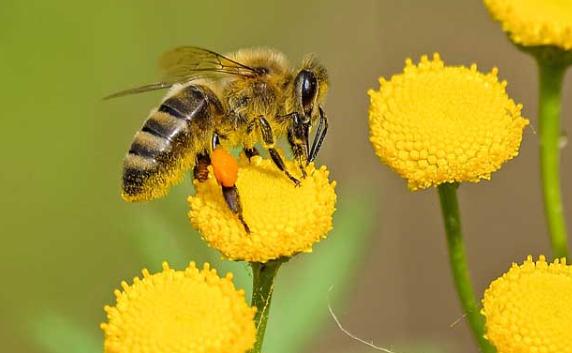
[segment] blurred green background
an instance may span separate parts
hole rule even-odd
[[[437,197],[433,191],[410,193],[402,180],[377,162],[367,139],[367,88],[378,88],[377,77],[400,72],[405,58],[439,51],[448,64],[478,63],[483,71],[499,65],[501,78],[509,80],[509,94],[524,105],[524,114],[532,119],[532,127],[526,131],[520,157],[508,163],[490,182],[462,186],[461,201],[473,278],[479,293],[514,261],[548,251],[537,173],[536,74],[533,61],[513,48],[479,1],[434,0],[284,1],[162,1],[140,0],[81,2],[75,1],[3,0],[0,12],[0,77],[2,88],[2,148],[0,212],[0,270],[4,278],[0,287],[0,340],[4,352],[93,353],[101,351],[102,337],[98,325],[104,320],[103,305],[113,303],[112,291],[122,280],[134,277],[144,266],[157,270],[164,259],[181,268],[189,260],[213,262],[221,271],[236,271],[238,285],[248,289],[250,279],[245,265],[222,262],[219,255],[205,246],[187,222],[185,198],[192,190],[188,181],[175,189],[167,199],[147,204],[125,204],[119,197],[121,162],[134,134],[163,93],[149,93],[111,101],[100,101],[106,94],[157,79],[155,60],[164,50],[181,45],[196,45],[223,52],[251,46],[270,46],[282,50],[295,63],[306,53],[315,52],[329,69],[332,87],[327,108],[332,128],[320,157],[338,182],[339,200],[334,232],[309,255],[299,256],[281,271],[265,348],[268,353],[295,352],[365,352],[371,350],[342,334],[328,314],[328,296],[346,329],[399,353],[476,352],[464,322],[453,325],[461,316],[450,278]],[[563,180],[570,180],[570,153],[564,151]],[[564,185],[564,198],[572,210],[571,185]],[[565,119],[565,130],[570,129],[571,119]]]

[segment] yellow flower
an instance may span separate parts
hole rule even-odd
[[[498,82],[496,67],[488,74],[480,73],[474,64],[469,68],[461,66],[445,66],[437,53],[431,61],[424,55],[416,66],[408,58],[403,74],[394,75],[389,81],[380,78],[380,91],[369,90],[370,106],[369,113],[370,141],[380,159],[408,181],[409,188],[413,190],[422,189],[448,182],[477,182],[481,179],[490,179],[490,174],[499,169],[504,162],[516,156],[521,142],[523,129],[529,121],[521,117],[521,107],[506,95],[506,81]]]
[[[105,334],[104,353],[111,353],[239,353],[247,352],[254,345],[256,332],[254,321],[255,309],[248,306],[245,301],[245,293],[241,290],[236,290],[232,282],[232,274],[227,274],[226,278],[221,278],[206,263],[201,271],[192,263],[183,271],[174,271],[164,262],[162,273],[150,274],[145,268],[142,279],[135,278],[132,285],[122,282],[123,291],[115,290],[116,305],[112,307],[106,306],[108,322],[101,325]]]
[[[497,347],[499,353],[572,353],[572,266],[566,264],[564,259],[555,261],[549,264],[542,255],[536,263],[530,255],[523,265],[513,264],[511,269],[501,277],[493,282],[485,292],[483,303],[483,314],[486,318],[487,339]]]
[[[196,195],[188,198],[190,208],[189,217],[194,227],[198,229],[210,246],[217,249],[228,259],[263,263],[281,257],[288,257],[301,252],[311,252],[313,244],[326,237],[332,226],[332,216],[335,209],[336,194],[334,190],[336,182],[329,182],[328,177],[329,173],[325,167],[317,169],[312,163],[306,170],[308,177],[300,178],[301,184],[298,188],[269,160],[256,156],[249,161],[243,157],[239,162],[239,171],[237,184],[245,222],[250,227],[250,234],[246,232],[238,217],[231,212],[224,201],[221,190],[211,170],[208,181],[195,183]],[[292,172],[298,170],[294,163],[287,161],[286,166]]]
[[[560,0],[483,0],[493,18],[500,22],[504,31],[510,34],[511,39],[516,43],[525,46],[543,46],[550,45],[559,47],[563,49],[568,50],[572,48],[572,2]]]

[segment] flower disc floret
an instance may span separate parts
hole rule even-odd
[[[306,169],[307,177],[297,176],[302,183],[298,187],[281,172],[271,160],[255,156],[249,162],[247,158],[240,159],[237,186],[242,207],[244,220],[250,229],[248,234],[236,215],[232,213],[223,198],[220,186],[210,172],[207,181],[195,183],[196,195],[189,197],[188,201],[190,206],[189,217],[194,227],[199,230],[202,236],[210,246],[218,250],[227,258],[233,260],[242,260],[262,263],[283,257],[289,257],[301,252],[311,252],[313,244],[326,237],[332,226],[332,216],[335,210],[336,195],[335,190],[335,182],[329,182],[329,171],[324,167],[317,168],[311,163]],[[297,166],[288,160],[285,167],[292,172],[297,170]]]
[[[162,272],[151,274],[145,268],[142,279],[136,277],[131,285],[121,282],[122,290],[115,290],[116,305],[104,307],[109,321],[101,325],[105,334],[104,353],[245,353],[254,346],[256,331],[254,321],[255,308],[248,307],[243,290],[236,290],[232,282],[232,273],[221,279],[206,263],[201,271],[192,263],[183,271],[173,270],[164,262]]]
[[[551,45],[566,50],[572,49],[572,2],[559,0],[483,0],[486,6],[494,19],[500,22],[504,31],[508,33],[513,41],[518,44],[525,46],[542,46]]]
[[[566,264],[565,259],[557,260],[552,263],[547,263],[545,257],[541,256],[535,263],[530,255],[522,265],[513,264],[511,269],[501,277],[493,282],[485,292],[483,303],[483,314],[486,318],[486,325],[487,337],[491,343],[495,345],[499,353],[572,353],[572,266]]]
[[[523,130],[529,121],[521,117],[521,107],[506,95],[506,81],[498,82],[496,67],[488,74],[479,73],[475,64],[468,68],[461,66],[446,66],[437,53],[431,61],[424,55],[417,66],[408,58],[403,73],[393,76],[389,81],[380,78],[380,91],[369,90],[370,104],[369,115],[370,139],[378,158],[407,180],[410,190],[422,189],[448,182],[477,182],[482,179],[489,179],[492,172],[498,170],[504,162],[516,156],[521,142]]]

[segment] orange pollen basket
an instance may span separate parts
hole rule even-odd
[[[238,177],[238,163],[230,153],[225,149],[221,147],[217,147],[211,154],[211,162],[215,176],[219,184],[220,184],[226,187],[231,187],[235,185]]]

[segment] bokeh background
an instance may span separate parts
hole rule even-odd
[[[294,63],[309,51],[317,54],[329,69],[332,84],[327,109],[332,126],[319,160],[329,165],[340,188],[334,232],[309,255],[298,256],[280,271],[265,352],[367,352],[372,350],[342,334],[328,313],[328,300],[345,328],[357,335],[399,353],[476,352],[457,301],[451,281],[437,195],[434,190],[410,193],[402,180],[378,162],[368,141],[366,90],[378,87],[377,77],[400,72],[405,58],[440,52],[447,64],[478,64],[483,71],[498,65],[501,78],[509,81],[508,93],[524,106],[524,114],[533,121],[526,130],[519,158],[510,162],[488,182],[461,186],[460,198],[472,274],[479,295],[489,282],[527,255],[549,252],[539,188],[536,124],[536,70],[532,59],[514,49],[496,23],[491,21],[482,3],[476,0],[236,1],[164,1],[138,0],[83,2],[77,1],[3,0],[0,12],[1,158],[0,235],[0,339],[3,352],[56,353],[101,352],[102,336],[98,326],[104,319],[103,305],[113,303],[112,291],[124,279],[131,279],[143,266],[156,270],[164,259],[181,268],[190,260],[212,262],[223,271],[236,271],[238,285],[248,290],[250,279],[245,265],[223,262],[217,253],[207,248],[187,223],[185,197],[192,191],[189,180],[174,190],[167,199],[147,204],[125,204],[119,197],[121,161],[134,133],[164,93],[156,92],[103,102],[100,98],[112,92],[157,79],[156,59],[165,49],[190,44],[225,52],[248,46],[267,46],[282,49]],[[571,129],[569,79],[565,87],[564,132]],[[570,154],[567,147],[563,154],[563,180],[571,180]],[[565,206],[572,210],[571,183],[564,185]]]

